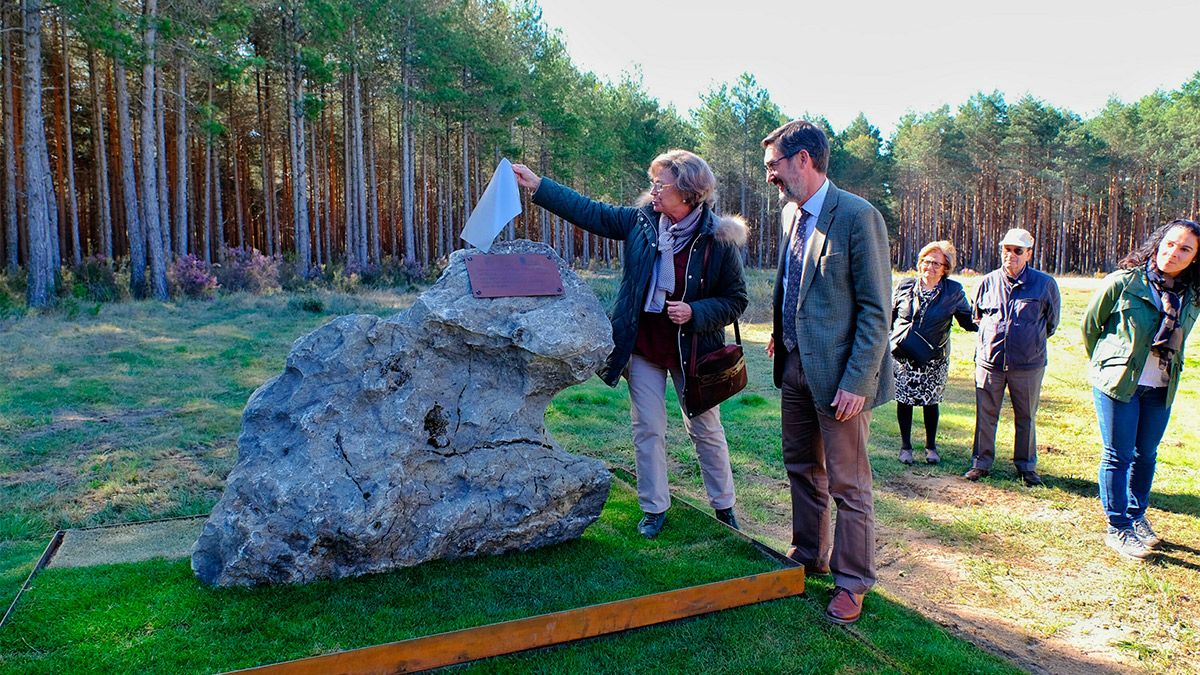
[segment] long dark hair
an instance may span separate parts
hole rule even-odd
[[[1154,261],[1159,246],[1168,232],[1177,227],[1184,228],[1193,234],[1200,244],[1200,224],[1190,220],[1182,219],[1175,219],[1157,228],[1150,235],[1141,245],[1132,251],[1117,264],[1120,269],[1131,269],[1144,267],[1148,261]],[[1193,303],[1200,307],[1200,251],[1190,265],[1181,272],[1176,278],[1176,283],[1182,283],[1184,287],[1190,289]]]

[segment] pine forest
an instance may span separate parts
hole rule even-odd
[[[349,272],[393,263],[426,270],[465,244],[457,237],[500,158],[508,156],[600,200],[628,204],[647,188],[646,166],[657,153],[676,146],[697,151],[718,174],[718,210],[743,214],[751,225],[747,264],[771,268],[777,256],[778,194],[763,180],[761,137],[790,117],[805,117],[824,125],[833,142],[830,179],[876,203],[889,223],[895,267],[909,270],[921,245],[933,239],[951,239],[960,250],[960,267],[986,270],[996,266],[995,243],[1009,227],[1026,227],[1038,238],[1034,264],[1052,274],[1107,271],[1151,228],[1170,218],[1200,216],[1200,73],[1174,91],[1155,91],[1132,103],[1114,100],[1090,119],[1028,96],[1011,103],[1001,92],[979,93],[960,105],[905,116],[889,139],[861,115],[841,131],[829,127],[816,100],[809,111],[782,111],[751,73],[697,95],[697,107],[683,112],[659,104],[633,72],[612,83],[575,66],[561,38],[531,0],[169,0],[2,0],[0,54],[3,82],[3,221],[0,242],[6,274],[23,276],[29,306],[53,304],[62,270],[98,264],[126,267],[133,297],[168,298],[168,269],[182,259],[204,267],[252,249],[283,261],[303,278],[335,265]],[[501,236],[549,242],[572,265],[610,264],[620,258],[620,243],[593,237],[536,208],[528,208]]]

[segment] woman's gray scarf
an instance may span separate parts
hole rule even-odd
[[[697,207],[677,223],[672,224],[669,218],[664,214],[660,214],[658,229],[658,254],[656,264],[653,269],[646,301],[644,307],[645,312],[654,313],[663,312],[666,298],[675,292],[675,278],[674,255],[685,248],[697,230],[703,207]]]
[[[1160,324],[1152,341],[1151,350],[1159,356],[1164,370],[1168,370],[1175,353],[1182,347],[1183,332],[1178,322],[1183,299],[1182,294],[1176,290],[1176,280],[1161,273],[1152,260],[1147,263],[1146,274],[1152,289],[1159,296],[1162,312]]]

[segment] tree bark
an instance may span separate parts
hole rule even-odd
[[[41,0],[23,0],[22,9],[24,53],[23,90],[23,132],[27,230],[30,244],[29,249],[27,300],[30,307],[48,307],[55,297],[55,278],[54,257],[52,253],[51,218],[50,211],[55,208],[51,174],[45,132],[42,99]]]
[[[75,266],[82,265],[82,252],[79,219],[79,211],[75,180],[72,115],[71,104],[71,78],[70,63],[65,16],[60,15],[60,32],[62,44],[63,72],[63,91],[64,133],[68,206],[67,205],[72,245],[72,259]]]
[[[150,290],[154,298],[165,301],[168,297],[162,223],[160,215],[161,195],[158,183],[158,176],[160,164],[156,107],[156,46],[157,0],[145,0],[144,13],[147,20],[143,39],[146,61],[143,67],[142,85],[141,148],[142,162],[141,181],[146,238],[150,267]]]
[[[4,208],[6,255],[7,268],[11,272],[16,270],[20,263],[20,234],[18,222],[17,197],[17,147],[15,141],[15,114],[13,80],[12,72],[14,57],[10,36],[11,24],[8,3],[4,3],[0,8],[0,48],[3,61],[2,66],[5,164],[5,183]]]
[[[299,42],[302,38],[302,29],[293,10],[289,21],[291,32],[289,39],[289,62],[287,72],[287,97],[289,101],[289,135],[292,169],[292,209],[297,270],[304,278],[310,274],[311,250],[307,198],[308,189],[307,183],[306,149],[304,104],[305,92],[304,80],[299,51]]]
[[[96,184],[97,227],[100,240],[100,251],[106,260],[112,261],[113,256],[113,242],[111,200],[109,181],[108,157],[106,147],[104,108],[100,98],[99,77],[96,68],[94,49],[89,48],[88,53],[89,73],[93,110],[93,138]]]
[[[175,231],[175,254],[181,257],[188,254],[189,217],[187,200],[189,164],[187,160],[188,153],[187,104],[187,63],[181,55],[177,60],[177,98],[176,157]],[[209,246],[206,241],[205,259],[207,263],[211,261]],[[208,101],[211,107],[211,85]],[[208,237],[207,228],[203,236]],[[207,144],[211,150],[211,141]]]

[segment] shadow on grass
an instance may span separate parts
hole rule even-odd
[[[1200,496],[1194,494],[1166,493],[1152,490],[1150,503],[1153,508],[1181,515],[1200,517]],[[1098,500],[1098,485],[1096,481],[1067,477],[1044,475],[1047,485],[1059,488],[1081,497]]]

